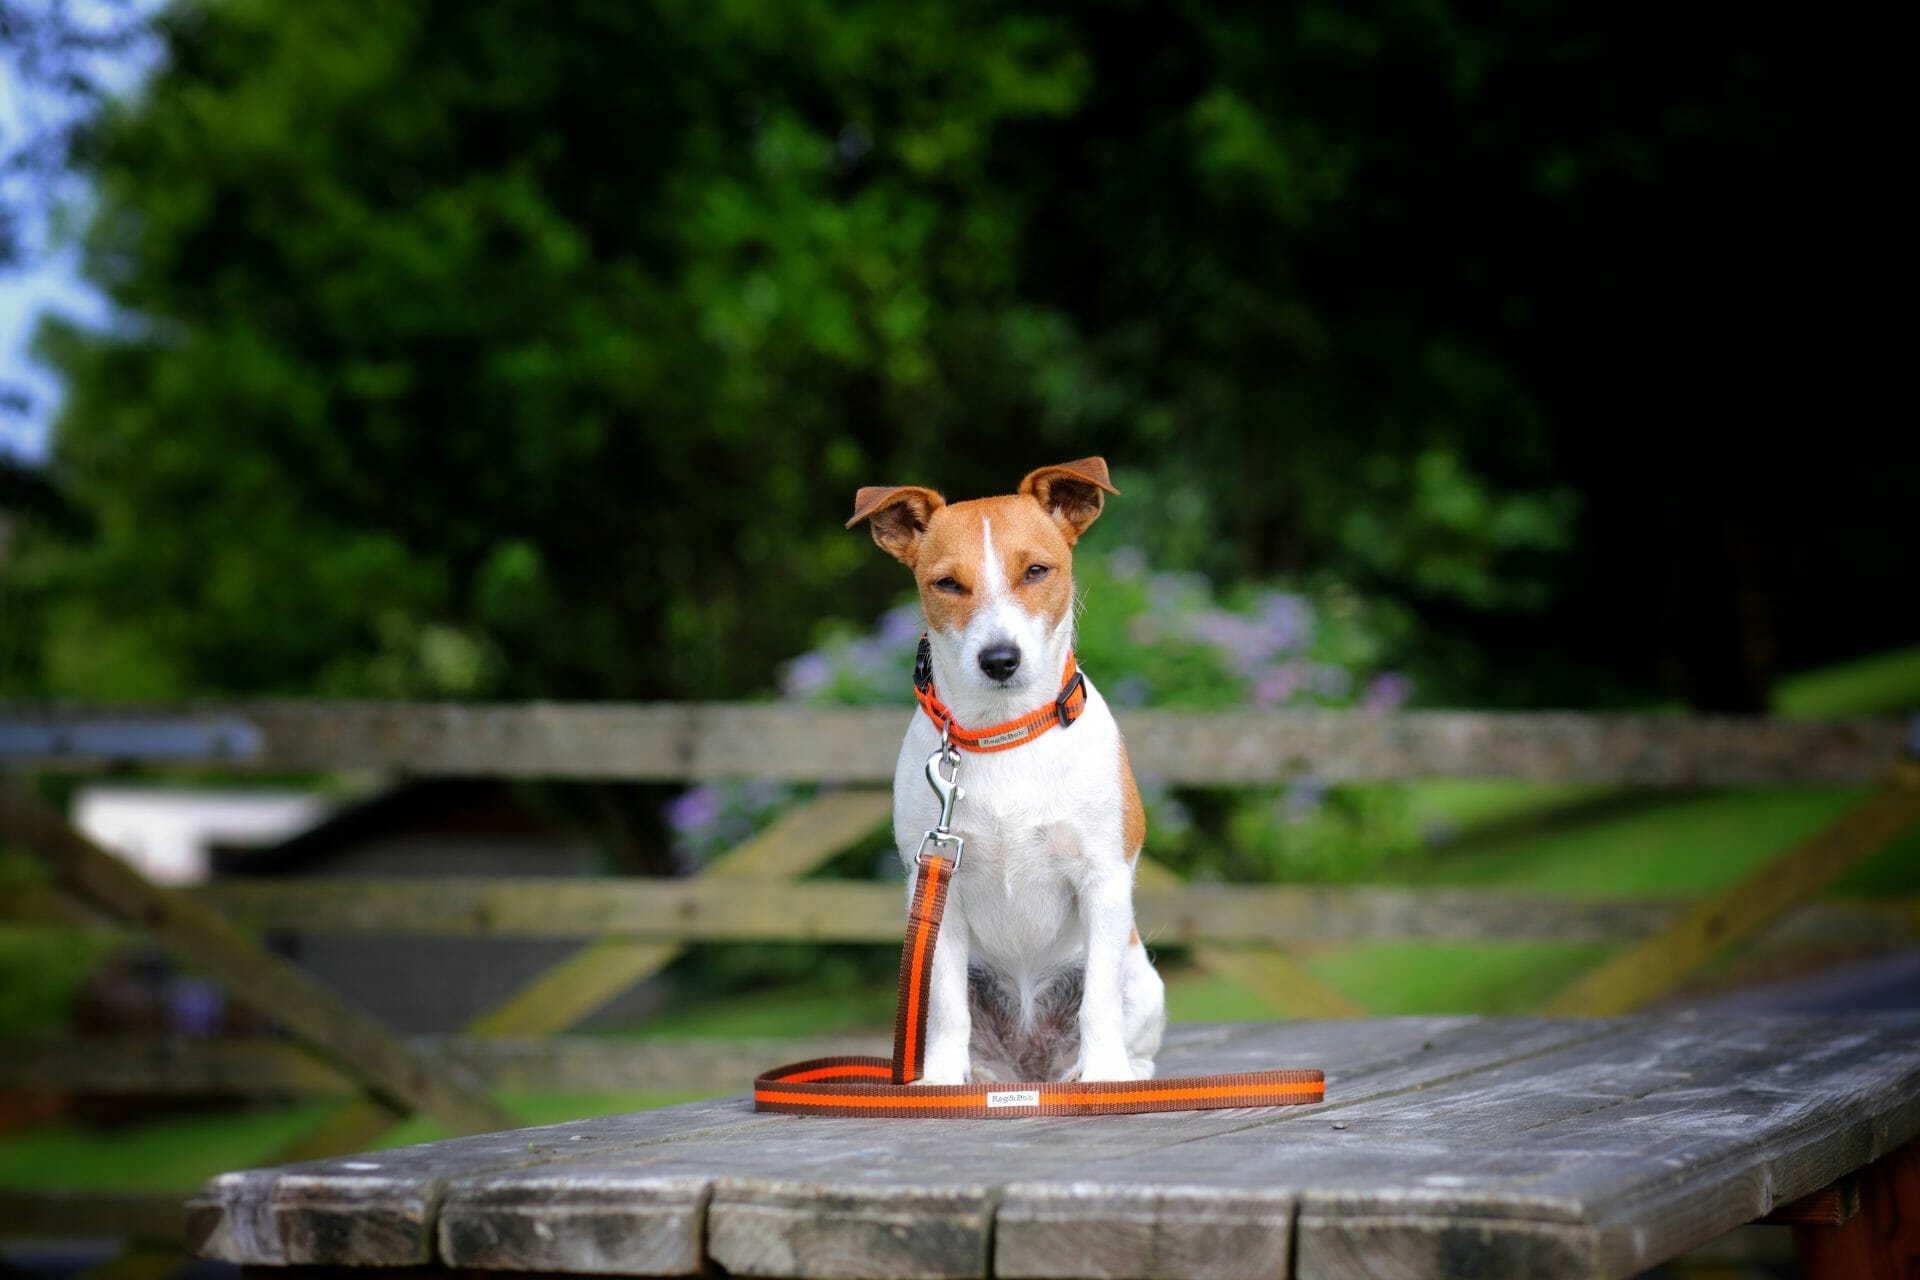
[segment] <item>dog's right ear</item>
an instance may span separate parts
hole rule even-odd
[[[872,536],[877,545],[910,567],[914,564],[920,540],[932,515],[945,505],[943,497],[937,492],[918,486],[867,486],[858,490],[853,515],[847,522],[849,529],[863,519],[870,519]]]

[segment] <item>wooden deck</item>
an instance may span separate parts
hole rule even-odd
[[[426,1267],[584,1274],[689,1275],[717,1267],[738,1275],[827,1277],[1628,1276],[1838,1182],[1910,1142],[1920,1130],[1920,1014],[1868,1018],[1640,1017],[1603,1020],[1435,1018],[1175,1028],[1159,1063],[1164,1075],[1320,1065],[1328,1074],[1328,1101],[1315,1107],[1121,1117],[978,1121],[847,1120],[755,1115],[742,1098],[465,1138],[399,1150],[221,1176],[190,1204],[189,1234],[203,1255],[258,1267]]]

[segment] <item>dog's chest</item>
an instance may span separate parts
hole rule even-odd
[[[1103,871],[1125,873],[1118,837],[1119,784],[1116,734],[1098,720],[1052,734],[1016,751],[963,757],[960,780],[966,794],[956,807],[954,830],[966,840],[964,861],[949,892],[959,899],[973,939],[973,954],[994,967],[1014,971],[1040,970],[1074,961],[1085,951],[1086,928],[1077,904],[1087,883]]]
[[[983,805],[959,828],[967,840],[966,860],[951,890],[961,897],[976,949],[983,959],[1026,966],[1064,963],[1084,949],[1084,930],[1077,910],[1076,895],[1084,852],[1084,834],[1052,797],[1034,794],[998,813]]]

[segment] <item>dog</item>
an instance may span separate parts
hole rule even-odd
[[[1071,659],[1076,607],[1071,552],[1115,490],[1103,458],[1093,457],[1029,472],[1014,494],[948,504],[935,490],[914,485],[860,488],[848,527],[868,520],[875,543],[913,570],[927,627],[915,683],[923,696],[902,744],[894,784],[894,835],[907,869],[911,905],[922,838],[941,818],[923,773],[950,723],[953,742],[964,747],[967,733],[993,727],[959,757],[962,794],[952,828],[966,843],[952,880],[931,974],[922,1083],[1151,1079],[1165,1022],[1164,987],[1134,926],[1133,873],[1146,836],[1143,807],[1118,726],[1098,690]]]

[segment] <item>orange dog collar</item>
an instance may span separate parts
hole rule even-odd
[[[1086,705],[1086,686],[1073,654],[1069,652],[1059,693],[1052,702],[1021,717],[982,729],[970,730],[959,725],[948,707],[939,698],[933,682],[929,639],[924,634],[919,641],[913,680],[916,698],[923,710],[953,745],[978,754],[1002,751],[1028,743],[1052,729],[1071,727]]]

